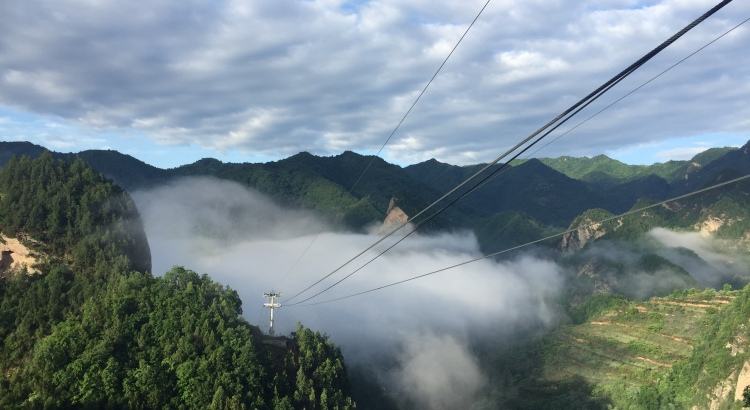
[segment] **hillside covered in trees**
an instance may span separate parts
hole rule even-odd
[[[233,164],[207,159],[173,169],[160,169],[113,151],[88,151],[77,154],[58,154],[30,144],[0,143],[0,223],[3,238],[18,238],[37,255],[39,273],[15,272],[0,279],[0,407],[26,407],[346,408],[354,405],[351,392],[356,392],[360,408],[383,408],[387,394],[373,379],[356,374],[351,390],[341,352],[324,336],[300,326],[285,348],[266,343],[259,329],[243,320],[239,294],[189,269],[177,267],[161,276],[151,274],[149,246],[130,192],[187,177],[206,176],[238,182],[292,208],[311,210],[337,229],[355,231],[382,219],[387,202],[394,196],[409,215],[438,196],[443,186],[453,185],[477,169],[429,161],[403,168],[375,158],[370,176],[351,193],[349,187],[370,158],[350,152],[327,158],[304,153],[266,164]],[[743,182],[600,224],[594,222],[750,172],[750,145],[737,149],[711,149],[688,161],[633,167],[604,157],[531,160],[516,164],[424,230],[472,230],[483,250],[491,251],[535,240],[571,227],[573,231],[533,249],[560,266],[566,286],[556,302],[563,325],[548,334],[514,341],[507,346],[487,346],[480,356],[494,372],[489,380],[491,402],[509,408],[644,408],[737,405],[722,384],[739,383],[749,348],[733,355],[727,344],[746,346],[747,250],[750,245],[750,186]],[[709,250],[733,261],[722,265],[706,254],[652,235],[660,229],[719,244]],[[719,288],[723,291],[684,291],[691,288]]]
[[[750,172],[750,143],[741,148],[714,148],[698,154],[689,161],[674,161],[646,166],[625,164],[602,155],[594,157],[569,157],[534,159],[516,162],[485,185],[424,226],[422,230],[468,229],[476,232],[483,250],[491,251],[521,243],[525,239],[570,226],[579,217],[591,209],[601,209],[614,214],[626,211],[644,203],[660,200]],[[207,176],[234,181],[257,190],[286,205],[312,210],[332,223],[346,228],[359,230],[382,219],[391,198],[398,198],[400,207],[409,215],[413,215],[441,194],[480,168],[483,164],[458,166],[431,160],[403,167],[375,158],[348,151],[336,156],[324,157],[303,152],[278,161],[263,163],[226,163],[209,158],[171,169],[160,169],[117,151],[91,150],[73,154],[51,153],[56,158],[70,159],[77,157],[130,192],[159,185],[182,177]],[[35,157],[49,151],[42,147],[23,142],[0,142],[0,166],[17,153]],[[693,212],[679,223],[687,225],[701,222],[699,212]],[[367,176],[352,190],[356,177],[371,162]],[[730,203],[741,203],[746,199],[735,194]],[[718,193],[737,189],[727,187]],[[504,229],[488,229],[489,225]]]
[[[241,301],[234,291],[190,270],[178,267],[158,278],[151,274],[148,246],[137,212],[128,194],[93,170],[80,159],[59,160],[44,152],[36,159],[12,158],[0,172],[0,231],[6,237],[17,237],[39,255],[37,275],[21,270],[10,272],[0,282],[0,408],[192,408],[196,409],[305,408],[354,408],[341,352],[322,335],[300,326],[286,347],[265,344],[261,331],[241,318]]]

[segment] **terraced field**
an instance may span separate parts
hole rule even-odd
[[[675,362],[688,356],[691,352],[695,340],[709,315],[714,314],[730,303],[737,293],[733,291],[688,292],[663,298],[654,298],[644,302],[631,302],[598,315],[583,324],[566,326],[547,339],[544,350],[544,379],[551,381],[565,381],[580,376],[593,386],[595,394],[612,399],[614,404],[627,403],[636,395],[639,387],[652,382],[665,375]]]

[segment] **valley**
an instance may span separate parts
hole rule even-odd
[[[749,162],[745,148],[709,150],[689,163],[670,164],[669,174],[661,171],[666,165],[629,170],[598,157],[534,161],[516,165],[481,192],[481,206],[466,202],[430,225],[415,243],[428,242],[455,229],[475,241],[464,252],[515,246],[571,227],[571,233],[490,263],[485,269],[510,271],[497,285],[522,278],[513,272],[526,264],[547,264],[551,277],[560,284],[536,295],[540,303],[526,319],[528,337],[476,335],[464,341],[451,336],[439,343],[458,343],[455,360],[476,360],[464,350],[478,344],[490,363],[514,362],[506,371],[483,364],[475,370],[489,381],[455,395],[482,393],[511,408],[575,408],[585,402],[588,407],[648,408],[657,403],[702,403],[711,408],[741,397],[745,351],[744,325],[732,323],[731,367],[717,370],[710,382],[688,375],[681,369],[708,366],[693,363],[712,337],[711,326],[724,326],[726,312],[738,310],[748,291],[747,224],[750,219],[746,184],[731,186],[598,225],[596,221],[685,191],[685,179],[707,183],[741,173]],[[165,171],[112,151],[90,151],[76,155],[51,153],[30,144],[0,143],[0,157],[9,159],[15,154],[38,156],[37,161],[75,161],[80,172],[83,162],[128,188],[145,219],[152,256],[136,256],[135,260],[156,261],[159,275],[175,263],[187,263],[208,271],[237,290],[244,301],[273,284],[270,277],[253,275],[255,283],[249,288],[232,278],[234,252],[255,247],[255,235],[265,232],[282,246],[295,229],[308,236],[320,229],[332,229],[328,241],[362,242],[385,216],[386,208],[397,210],[400,223],[437,193],[430,180],[460,180],[472,167],[457,167],[432,161],[403,168],[377,160],[374,172],[379,178],[349,193],[345,176],[367,159],[350,152],[330,158],[302,154],[270,164],[225,164],[211,159]],[[375,396],[383,407],[395,397],[378,392],[378,380],[398,370],[399,364],[372,367],[359,353],[343,323],[321,321],[319,316],[290,311],[304,323],[328,329],[343,345],[344,355],[354,355],[349,367],[357,384],[354,397],[360,408],[372,408]],[[59,256],[76,266],[97,266],[94,259],[77,259],[45,224],[19,224],[14,215],[22,208],[34,209],[31,202],[24,206],[23,197],[6,203],[4,234],[33,233],[43,240],[28,244],[44,254],[46,263],[28,266],[45,274]],[[550,203],[563,203],[571,192],[586,192],[586,202],[540,217]],[[14,189],[24,178],[11,163],[3,199],[15,198]],[[521,323],[503,313],[508,306],[489,314],[490,322],[506,326]],[[384,279],[399,271],[404,261],[386,259],[379,273]],[[31,370],[6,366],[6,383]],[[582,176],[609,171],[611,179],[606,183]],[[312,253],[302,273],[324,262]],[[492,351],[493,340],[509,344],[511,350]],[[263,323],[259,310],[249,309],[246,318]],[[646,190],[632,190],[632,186],[655,180],[659,182]],[[131,255],[145,255],[135,242],[127,252]],[[273,222],[287,215],[286,232]],[[418,333],[410,337],[426,342],[433,336]],[[165,258],[165,243],[173,254],[179,246],[185,250]],[[563,310],[562,314],[547,313],[544,305]],[[436,297],[428,288],[419,288],[427,299]],[[387,363],[395,359],[387,350],[381,352]],[[526,369],[518,357],[533,357]],[[539,212],[528,203],[530,196],[539,204]],[[279,203],[291,204],[295,211],[279,207]],[[152,212],[171,208],[170,215]],[[167,234],[180,225],[187,230]],[[432,326],[446,326],[434,317]],[[530,401],[527,393],[532,392],[539,399]],[[207,196],[201,200],[195,193],[203,191]],[[629,191],[629,199],[615,193]],[[353,311],[362,310],[355,304],[348,304]],[[291,322],[281,325],[289,333]],[[180,238],[196,239],[195,245]],[[496,281],[485,275],[481,281]]]

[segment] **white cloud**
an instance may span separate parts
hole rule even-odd
[[[63,0],[54,2],[0,2],[0,106],[73,120],[93,129],[136,129],[165,144],[194,144],[215,149],[241,149],[274,157],[305,150],[324,154],[345,149],[372,151],[382,142],[484,1],[380,0],[352,6],[339,1],[159,0],[143,4]],[[424,142],[403,157],[418,158],[428,152],[459,161],[486,160],[597,85],[713,4],[712,0],[663,0],[647,4],[631,1],[496,1],[489,7],[393,142],[419,134]],[[710,132],[747,133],[750,108],[745,102],[750,90],[750,58],[747,28],[742,28],[558,144],[555,152],[589,154],[669,137],[698,135]],[[611,94],[614,98],[729,27],[750,13],[748,2],[735,2],[687,36]]]
[[[482,371],[466,341],[480,334],[496,342],[529,328],[552,325],[558,318],[556,304],[562,284],[562,271],[552,261],[520,256],[516,260],[501,262],[483,260],[458,269],[358,297],[316,306],[281,307],[277,324],[284,333],[293,330],[296,322],[327,333],[342,347],[349,364],[367,364],[376,368],[388,383],[396,383],[391,391],[413,400],[419,408],[455,408],[456,403],[471,402],[483,383]],[[243,301],[244,317],[265,328],[267,312],[261,307],[262,293],[272,288],[281,291],[284,300],[374,241],[378,236],[343,232],[327,227],[311,214],[282,208],[256,192],[231,182],[202,178],[184,180],[149,191],[137,192],[133,195],[143,219],[152,253],[154,271],[160,273],[177,264],[208,274],[214,279],[237,290]],[[480,255],[475,236],[469,233],[446,233],[428,236],[414,235],[320,300],[358,291],[464,261]],[[318,232],[322,232],[300,264],[292,264]],[[363,260],[333,277],[339,278]]]
[[[710,148],[710,146],[695,146],[691,147],[681,147],[664,150],[656,153],[656,157],[663,161],[672,160],[688,160],[692,158],[696,155]]]
[[[694,252],[703,259],[713,265],[720,266],[733,263],[736,258],[722,253],[717,250],[717,244],[710,238],[705,237],[698,232],[680,232],[674,231],[664,228],[654,228],[649,233],[649,235],[665,246],[672,247],[680,247],[688,249]]]

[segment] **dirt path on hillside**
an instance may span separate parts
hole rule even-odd
[[[674,306],[689,307],[705,309],[708,308],[717,307],[712,304],[692,302],[684,302],[664,301],[653,302],[659,304],[672,305]]]
[[[668,363],[660,362],[646,357],[640,356],[636,356],[637,359],[641,360],[650,364],[651,364],[662,367],[671,367],[672,365]]]

